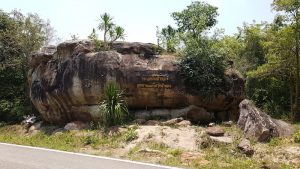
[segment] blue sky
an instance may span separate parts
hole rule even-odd
[[[77,34],[81,39],[85,39],[90,34],[92,29],[97,27],[97,20],[103,12],[107,12],[114,17],[115,23],[125,28],[126,36],[126,41],[150,42],[155,43],[156,41],[156,26],[163,27],[169,24],[174,25],[174,22],[170,16],[170,13],[182,10],[194,0],[0,0],[0,9],[8,12],[14,9],[18,9],[25,13],[31,12],[38,13],[42,18],[50,20],[52,25],[57,32],[57,36],[63,40],[70,39],[72,34]],[[257,22],[266,21],[271,22],[275,14],[272,10],[271,6],[272,0],[203,0],[219,8],[218,10],[219,14],[217,28],[224,28],[226,34],[232,34],[237,32],[237,27],[242,26],[244,22],[251,23],[254,19]]]

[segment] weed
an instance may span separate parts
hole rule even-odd
[[[173,150],[169,150],[168,153],[175,157],[180,156],[182,154],[182,150],[178,149],[171,149]]]
[[[129,142],[138,138],[138,134],[134,129],[130,129],[125,133],[124,137],[124,141],[126,142]]]

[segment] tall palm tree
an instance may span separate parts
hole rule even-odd
[[[104,31],[104,41],[106,44],[107,40],[107,34],[109,30],[113,27],[114,23],[113,24],[113,19],[109,14],[105,12],[105,13],[100,16],[101,20],[100,18],[100,23],[98,27],[98,29]]]

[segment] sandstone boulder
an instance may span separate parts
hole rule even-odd
[[[241,102],[239,106],[240,110],[240,116],[238,121],[238,125],[244,132],[245,137],[248,138],[253,138],[260,142],[267,141],[271,138],[274,137],[281,137],[290,136],[294,133],[294,129],[293,126],[283,121],[274,119],[259,109],[249,100],[246,99]]]
[[[186,127],[191,125],[191,122],[188,120],[184,120],[176,124],[177,126]]]
[[[64,130],[79,130],[83,129],[87,127],[87,124],[79,121],[77,121],[68,123],[64,126]]]
[[[254,154],[254,150],[252,148],[249,140],[244,138],[238,145],[238,147],[237,145],[238,149],[242,150],[247,156],[252,156]]]
[[[218,127],[209,127],[206,129],[206,133],[211,136],[223,136],[225,132],[222,128]]]
[[[93,42],[86,40],[79,41],[70,41],[64,42],[55,47],[46,48],[39,52],[34,53],[31,58],[29,63],[30,67],[28,74],[28,82],[30,90],[30,97],[35,107],[40,113],[45,121],[57,123],[65,123],[78,120],[87,122],[92,120],[96,121],[100,119],[98,108],[98,104],[103,98],[103,89],[107,82],[113,81],[117,82],[124,91],[124,96],[129,108],[135,110],[150,110],[154,114],[167,115],[168,118],[175,118],[170,110],[176,110],[193,105],[198,107],[202,107],[207,111],[196,109],[192,110],[187,114],[195,121],[204,119],[209,121],[211,117],[207,112],[221,112],[233,110],[229,113],[236,117],[238,104],[243,98],[241,93],[244,81],[243,78],[234,73],[225,72],[226,77],[226,84],[224,88],[225,94],[221,94],[210,100],[204,100],[201,96],[185,85],[184,78],[178,73],[178,61],[176,57],[172,55],[160,55],[158,47],[153,44],[120,42],[113,43],[110,51],[105,51],[95,52]],[[176,115],[181,112],[173,111]],[[161,111],[161,109],[169,109],[166,111]],[[160,111],[152,111],[154,109]]]
[[[207,112],[204,108],[193,106],[195,107],[193,107],[188,111],[186,117],[187,115],[187,117],[191,122],[196,123],[200,122],[203,123],[207,123],[211,122],[214,118],[213,114],[209,112]]]
[[[184,120],[183,119],[181,116],[180,118],[176,118],[168,120],[164,122],[162,122],[162,125],[172,126],[175,125],[180,122]]]
[[[229,144],[233,143],[233,139],[231,137],[225,136],[216,137],[214,136],[209,136],[209,139],[214,142],[219,143],[225,144]]]

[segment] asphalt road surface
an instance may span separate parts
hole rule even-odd
[[[126,160],[117,159],[90,155],[60,151],[26,146],[13,145],[13,144],[0,143],[0,169],[174,169],[176,168],[143,163]]]

